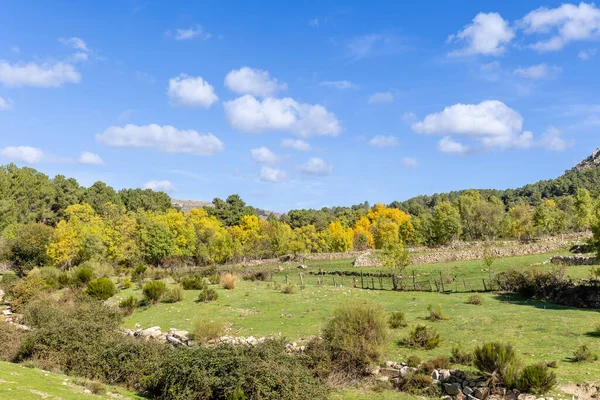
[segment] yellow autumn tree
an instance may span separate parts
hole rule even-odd
[[[373,234],[371,231],[371,221],[366,217],[361,217],[356,223],[353,229],[354,235],[354,248],[357,250],[364,250],[370,248],[374,248],[374,239]]]
[[[344,229],[340,221],[337,220],[330,223],[327,230],[331,238],[330,246],[329,250],[333,252],[346,252],[352,250],[353,246],[354,236],[352,228]]]
[[[187,215],[187,222],[191,227],[195,235],[196,239],[194,257],[196,262],[202,264],[221,263],[226,261],[232,257],[233,248],[231,237],[221,223],[216,217],[209,217],[205,209],[192,209]]]

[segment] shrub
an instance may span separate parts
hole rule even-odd
[[[128,289],[132,287],[132,282],[129,280],[127,280],[123,282],[122,287],[124,290]]]
[[[19,279],[19,278],[16,273],[11,271],[7,271],[2,274],[2,278],[0,282],[0,288],[2,288],[5,292],[9,291],[11,286],[15,284]]]
[[[542,364],[536,364],[525,367],[516,381],[516,388],[522,392],[539,394],[546,393],[556,385],[556,376],[554,372],[550,371],[546,365]]]
[[[36,296],[44,291],[46,287],[46,283],[40,274],[34,274],[19,281],[11,287],[9,293],[12,297],[12,301],[11,305],[14,312],[21,313],[23,310],[25,305],[29,302]]]
[[[143,289],[142,289],[144,297],[149,304],[154,304],[160,301],[164,294],[166,290],[166,286],[164,282],[160,281],[151,281],[144,284]]]
[[[418,368],[422,361],[420,357],[415,355],[411,355],[407,360],[407,365],[412,368]]]
[[[415,373],[409,374],[401,378],[398,382],[397,387],[400,391],[414,394],[419,395],[432,394],[433,386],[432,387],[433,380],[430,375],[423,373]]]
[[[396,312],[392,312],[389,317],[388,322],[389,327],[393,329],[397,329],[401,327],[406,327],[407,325],[406,318],[404,312],[398,312],[400,311]]]
[[[314,375],[323,378],[328,377],[333,370],[331,356],[327,345],[321,338],[313,338],[307,343],[303,357],[303,362],[312,371]]]
[[[402,342],[405,346],[425,349],[430,350],[436,348],[442,341],[439,334],[435,328],[419,324],[412,328],[410,332],[408,337]]]
[[[80,267],[92,269],[94,278],[111,278],[114,274],[114,268],[108,263],[95,260],[88,260],[81,264]]]
[[[474,366],[482,372],[487,374],[494,375],[506,386],[511,387],[515,384],[521,363],[512,345],[504,343],[494,342],[484,344],[480,347],[476,347],[474,351]]]
[[[438,306],[435,310],[431,304],[428,306],[428,310],[430,314],[428,318],[432,322],[444,320],[448,320],[448,317],[444,316],[442,310],[442,305],[438,303]]]
[[[468,299],[467,300],[467,304],[476,305],[480,305],[483,303],[483,299],[481,295],[477,293],[470,295]]]
[[[0,321],[0,344],[0,361],[12,362],[16,360],[19,354],[21,346],[27,334],[24,330],[20,329],[13,325],[6,322]]]
[[[136,281],[143,280],[145,278],[145,274],[148,268],[148,266],[143,264],[139,264],[141,265],[136,266],[134,270],[131,275],[131,280]]]
[[[296,293],[297,289],[295,284],[291,282],[288,283],[282,286],[281,291],[281,293],[288,294],[292,294]]]
[[[243,276],[243,280],[251,281],[255,282],[256,281],[270,281],[272,277],[272,273],[269,271],[255,271],[257,272],[253,272],[249,275],[247,275]]]
[[[93,269],[89,267],[83,266],[82,267],[78,267],[74,272],[74,283],[81,286],[85,285],[90,282],[93,278]]]
[[[591,350],[586,346],[588,345],[582,345],[572,354],[574,354],[573,359],[574,362],[583,362],[594,361],[598,359],[597,355],[593,354]]]
[[[471,365],[473,361],[474,357],[472,351],[468,351],[459,346],[452,347],[450,361],[455,364],[467,365]]]
[[[376,304],[368,303],[349,303],[341,306],[334,310],[333,318],[327,323],[323,331],[323,338],[331,353],[332,360],[341,372],[350,375],[362,375],[370,364],[380,361],[388,338],[387,323],[387,318],[382,308]]]
[[[62,288],[69,286],[71,282],[71,277],[69,273],[65,271],[60,274],[57,279],[59,286]]]
[[[184,297],[184,291],[181,285],[177,285],[167,289],[167,290],[163,300],[166,303],[174,303],[182,301]]]
[[[23,276],[35,266],[43,266],[49,263],[49,258],[46,252],[46,248],[51,240],[53,232],[53,228],[41,223],[29,223],[24,225],[20,225],[16,228],[13,239],[8,240],[8,252],[7,257],[13,269],[18,275]]]
[[[204,290],[207,286],[206,282],[202,276],[195,274],[194,275],[183,277],[181,280],[181,284],[184,290]]]
[[[216,290],[212,288],[206,288],[200,292],[198,296],[198,301],[201,302],[207,302],[216,301],[218,298],[218,294]]]
[[[435,368],[435,367],[432,361],[426,361],[419,366],[417,372],[420,373],[428,375],[428,376],[431,375]]]
[[[112,280],[108,278],[99,278],[89,282],[86,291],[87,294],[96,299],[104,301],[115,295],[117,291],[116,287]]]
[[[451,365],[451,362],[449,358],[445,356],[438,356],[438,357],[431,361],[434,367],[434,369],[450,369]]]
[[[137,308],[139,304],[139,300],[134,296],[130,296],[120,301],[119,306],[125,313],[127,315],[131,315],[136,308]]]
[[[228,290],[232,290],[236,288],[236,283],[237,277],[234,275],[230,273],[225,273],[220,276],[220,283],[223,288]]]
[[[198,342],[205,344],[209,341],[217,339],[222,335],[224,330],[224,326],[222,323],[211,321],[199,321],[196,325],[193,335],[193,339]]]

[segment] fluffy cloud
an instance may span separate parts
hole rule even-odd
[[[70,64],[62,62],[38,64],[33,62],[28,64],[20,63],[12,64],[4,60],[0,60],[0,82],[7,86],[19,87],[24,86],[42,87],[46,88],[51,87],[59,87],[66,83],[79,83],[81,80],[81,76],[74,66]]]
[[[96,140],[107,145],[117,147],[146,148],[154,147],[161,151],[169,153],[183,153],[199,155],[210,155],[224,150],[224,145],[217,137],[210,133],[200,135],[196,130],[181,130],[169,125],[162,126],[155,124],[141,126],[128,124],[123,127],[111,126],[102,133],[96,135]]]
[[[174,36],[176,40],[187,40],[197,38],[204,40],[210,39],[212,35],[209,33],[204,31],[204,29],[201,25],[197,25],[186,29],[177,29]]]
[[[357,87],[355,84],[347,80],[340,80],[336,81],[324,81],[319,84],[320,86],[333,87],[333,88],[342,90],[345,89],[353,89]]]
[[[557,66],[550,66],[545,63],[541,63],[541,64],[523,68],[519,67],[513,71],[513,74],[529,79],[539,80],[540,79],[551,79],[556,77],[562,70],[562,68]]]
[[[466,154],[470,151],[469,147],[453,140],[450,136],[446,136],[439,141],[438,146],[438,150],[444,153],[458,154],[461,155]]]
[[[12,109],[13,105],[13,101],[9,98],[5,99],[2,97],[0,97],[0,111],[6,111]]]
[[[158,180],[154,180],[152,181],[146,182],[143,186],[144,189],[150,189],[155,192],[160,191],[168,193],[176,192],[178,190],[177,189],[170,181],[166,180],[156,181]]]
[[[185,74],[180,74],[179,76],[171,79],[169,81],[168,95],[173,105],[209,108],[214,102],[218,101],[218,98],[214,91],[213,87],[201,77],[192,77]]]
[[[403,157],[401,161],[404,168],[412,169],[413,168],[418,168],[420,165],[417,159],[413,157]]]
[[[475,54],[490,55],[499,55],[505,51],[505,47],[515,36],[515,32],[503,18],[497,13],[478,13],[470,24],[456,34],[449,36],[448,42],[465,42],[468,44],[462,49],[453,51],[449,55],[471,55]]]
[[[237,70],[231,70],[226,76],[224,85],[232,91],[239,94],[248,94],[259,97],[269,97],[274,95],[279,92],[287,89],[287,84],[283,82],[279,82],[276,78],[272,78],[267,70],[254,69],[245,66]]]
[[[261,101],[250,95],[245,95],[234,100],[224,103],[226,116],[231,126],[245,132],[256,133],[268,131],[287,131],[297,136],[304,138],[316,135],[337,136],[341,130],[340,124],[335,115],[320,105],[300,103],[291,98],[278,99],[274,98],[266,98]]]
[[[41,149],[28,146],[8,146],[0,150],[0,156],[10,161],[19,162],[24,162],[30,164],[36,164],[40,162],[44,159],[44,153]]]
[[[86,44],[82,39],[76,37],[73,37],[69,38],[58,38],[59,42],[65,45],[81,51],[86,53],[90,51]]]
[[[282,160],[282,157],[277,156],[270,150],[265,146],[251,150],[252,157],[256,162],[261,163],[274,164]]]
[[[539,146],[545,149],[553,151],[565,151],[570,145],[561,136],[561,131],[553,127],[551,127],[542,134],[538,146]]]
[[[331,174],[333,169],[331,165],[327,163],[322,159],[318,157],[314,157],[316,158],[311,158],[308,162],[301,166],[300,170],[303,174],[313,176],[326,176]]]
[[[374,137],[369,141],[369,145],[376,147],[391,147],[396,146],[399,144],[397,138],[394,136],[388,136],[378,135]]]
[[[96,154],[89,152],[85,151],[87,152],[82,152],[79,157],[78,162],[82,164],[95,165],[104,165],[104,162],[100,156]]]
[[[299,151],[310,151],[312,150],[312,146],[307,142],[303,140],[297,139],[283,139],[281,142],[281,147],[286,148],[290,148]]]
[[[266,166],[261,168],[260,175],[260,180],[268,182],[277,183],[284,182],[287,178],[287,174],[283,171],[278,169],[267,167]]]
[[[541,52],[558,50],[564,47],[568,42],[579,41],[594,40],[600,37],[600,9],[596,7],[594,3],[586,3],[582,2],[578,5],[570,4],[563,4],[556,8],[550,9],[546,7],[541,7],[527,14],[519,23],[526,34],[552,34],[548,39],[539,41],[531,45],[532,48]]]
[[[394,101],[394,97],[392,93],[390,92],[377,92],[375,93],[369,97],[368,103],[371,104],[389,103]]]

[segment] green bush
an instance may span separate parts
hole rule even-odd
[[[519,391],[528,393],[541,394],[546,393],[554,387],[556,383],[556,376],[554,372],[550,371],[546,365],[542,364],[536,364],[525,367],[516,381],[516,387]]]
[[[418,368],[422,362],[422,361],[420,357],[416,355],[412,355],[408,357],[407,361],[407,365],[412,368]]]
[[[397,329],[401,327],[405,327],[408,325],[406,321],[405,313],[397,311],[398,312],[392,312],[389,317],[388,321],[389,327],[393,329]]]
[[[160,301],[164,294],[166,290],[166,286],[164,282],[160,281],[151,281],[144,284],[143,289],[142,289],[144,297],[149,304],[154,304]]]
[[[66,272],[63,272],[58,276],[57,281],[60,287],[63,288],[69,286],[71,283],[71,277],[69,273],[65,271]]]
[[[41,276],[41,274],[33,274],[22,279],[10,287],[9,294],[12,298],[12,302],[11,305],[14,312],[21,313],[23,310],[25,305],[29,302],[36,296],[44,291],[47,286],[45,281]]]
[[[168,303],[174,303],[182,301],[184,297],[184,293],[183,288],[179,284],[168,289],[167,290],[163,300],[163,302]]]
[[[504,343],[493,342],[484,344],[480,347],[476,347],[474,351],[474,366],[482,372],[488,374],[497,376],[504,385],[511,387],[515,384],[521,365],[519,358],[511,344]]]
[[[141,265],[136,266],[134,270],[131,275],[131,280],[136,281],[143,280],[145,278],[145,274],[148,268],[148,266],[143,264],[139,264]]]
[[[296,293],[297,289],[295,284],[291,282],[288,283],[282,286],[281,291],[281,293],[286,294],[292,294]]]
[[[473,352],[465,350],[459,346],[452,347],[450,361],[455,364],[466,365],[471,365],[473,361],[474,357]]]
[[[82,266],[84,267],[78,267],[78,268],[74,270],[74,283],[77,285],[83,286],[89,283],[93,278],[93,269],[90,267]]]
[[[208,302],[215,301],[219,298],[218,293],[215,289],[211,288],[206,288],[200,292],[198,296],[198,302]]]
[[[437,308],[432,308],[434,307],[430,304],[428,307],[429,315],[428,319],[433,322],[444,320],[448,320],[448,317],[444,316],[442,310],[442,305],[438,304]]]
[[[445,356],[438,356],[438,357],[434,359],[431,361],[434,367],[434,369],[450,369],[451,365],[451,362],[449,358]]]
[[[332,360],[340,372],[350,375],[359,375],[364,374],[366,369],[373,363],[377,363],[381,360],[388,338],[387,317],[381,306],[371,303],[350,303],[341,306],[334,310],[333,318],[327,323],[323,330],[323,339],[331,352]]]
[[[13,239],[8,239],[8,252],[7,256],[12,268],[18,275],[23,276],[34,267],[39,267],[49,264],[49,259],[46,252],[46,248],[50,242],[53,232],[51,227],[41,223],[29,223],[24,225],[20,225],[16,228]]]
[[[19,354],[22,344],[26,337],[27,332],[22,329],[20,329],[13,325],[3,321],[0,321],[0,361],[12,362],[16,360]]]
[[[417,395],[432,395],[434,390],[433,385],[432,387],[433,380],[429,374],[421,373],[417,372],[417,373],[408,374],[400,379],[397,384],[397,389],[401,391]]]
[[[224,334],[224,326],[222,323],[213,321],[201,321],[196,324],[193,335],[193,339],[198,342],[204,344],[209,341],[217,339]]]
[[[139,300],[134,296],[130,296],[120,301],[119,306],[125,313],[127,315],[131,315],[134,311],[139,305]]]
[[[181,284],[184,290],[202,290],[207,288],[207,284],[205,280],[201,275],[195,274],[196,275],[186,276],[181,280]]]
[[[582,345],[572,354],[574,354],[573,359],[574,362],[581,362],[596,361],[599,357],[593,353],[592,352],[588,347],[587,345]]]
[[[99,278],[89,282],[86,291],[88,295],[98,300],[104,301],[110,298],[116,294],[117,290],[115,285],[110,278]]]
[[[312,371],[314,375],[321,378],[325,378],[329,376],[333,370],[333,367],[331,357],[327,344],[320,338],[313,338],[307,343],[304,354],[302,355],[304,364]]]
[[[0,288],[2,288],[5,292],[9,292],[10,291],[10,287],[16,283],[19,279],[19,278],[15,272],[9,271],[5,271],[2,275],[0,283]]]
[[[419,324],[412,328],[410,332],[408,337],[403,340],[402,344],[408,347],[420,348],[430,350],[435,348],[439,346],[442,341],[439,334],[437,330],[431,327]]]
[[[483,304],[483,299],[481,295],[477,293],[470,295],[468,299],[467,300],[467,304],[475,305],[479,305]]]
[[[243,280],[255,282],[256,281],[271,281],[272,275],[273,274],[269,271],[255,271],[257,272],[252,272],[250,275],[246,275],[242,277]]]

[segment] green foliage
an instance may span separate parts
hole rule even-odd
[[[149,304],[154,304],[160,301],[164,294],[166,290],[166,286],[164,282],[160,281],[151,281],[144,284],[142,289],[144,297]]]
[[[432,366],[433,364],[434,369],[450,369],[451,365],[451,362],[449,358],[445,356],[439,356],[432,360],[431,359]]]
[[[405,327],[409,325],[407,324],[406,320],[406,317],[404,312],[397,311],[391,313],[388,320],[389,327],[392,329],[397,329],[401,327]]]
[[[432,327],[424,325],[418,324],[412,328],[407,338],[406,338],[400,343],[408,347],[422,348],[423,349],[430,350],[435,348],[439,346],[442,340],[437,330]]]
[[[292,282],[290,282],[282,286],[281,291],[281,293],[286,294],[293,294],[297,292],[297,290],[296,285]]]
[[[182,301],[184,297],[184,291],[181,285],[176,285],[172,287],[167,289],[166,293],[163,299],[163,302],[168,303],[174,303]]]
[[[388,323],[386,314],[380,306],[372,303],[349,303],[334,309],[333,317],[326,325],[323,330],[323,339],[331,352],[332,360],[340,371],[349,375],[359,375],[364,373],[366,368],[372,363],[376,363],[381,360],[388,337],[387,327]]]
[[[208,302],[215,301],[219,298],[218,293],[215,289],[207,287],[200,292],[198,296],[198,302]]]
[[[92,268],[88,266],[83,266],[75,269],[74,272],[73,276],[74,282],[78,285],[85,285],[89,283],[93,278],[94,272]]]
[[[542,364],[537,364],[531,365],[525,367],[518,378],[515,386],[519,391],[527,393],[542,394],[547,392],[553,388],[556,384],[556,376],[554,372],[550,371],[546,365]]]
[[[150,189],[141,189],[138,188],[134,189],[123,189],[118,192],[120,199],[127,210],[134,211],[140,210],[158,212],[165,212],[172,207],[171,203],[171,199],[165,192],[156,192]]]
[[[0,343],[3,343],[0,347],[0,361],[12,362],[16,360],[19,354],[21,346],[27,335],[26,331],[6,322],[0,321]]]
[[[402,392],[410,393],[417,395],[431,395],[433,390],[434,390],[432,385],[433,381],[430,374],[417,372],[418,373],[414,373],[408,374],[400,379],[397,384],[396,388]]]
[[[243,217],[249,215],[258,215],[257,211],[254,207],[246,206],[246,203],[241,199],[239,195],[235,194],[227,197],[228,198],[224,201],[218,198],[213,199],[213,207],[207,207],[206,210],[209,216],[215,216],[224,226],[228,227],[240,224]]]
[[[479,305],[483,304],[483,298],[480,294],[476,293],[471,295],[470,295],[468,299],[467,300],[467,304],[475,305]]]
[[[488,343],[474,349],[474,366],[479,370],[484,373],[497,376],[503,384],[509,387],[513,386],[517,380],[521,362],[512,345],[505,343],[494,342]]]
[[[26,305],[36,296],[44,291],[47,287],[46,282],[39,273],[37,274],[30,275],[11,286],[9,292],[12,298],[12,308],[14,312],[21,313]]]
[[[193,334],[193,339],[198,342],[204,344],[212,340],[218,339],[224,332],[224,326],[222,323],[213,321],[199,321],[196,325]]]
[[[50,242],[53,231],[52,227],[39,223],[30,223],[17,226],[14,232],[14,238],[8,239],[8,253],[6,257],[14,271],[22,276],[36,266],[40,267],[49,264],[50,260],[46,253],[46,248]]]
[[[2,274],[0,282],[0,288],[1,288],[6,292],[8,292],[10,287],[14,284],[19,280],[19,277],[14,272],[10,271],[7,271]]]
[[[420,357],[416,355],[413,355],[409,356],[406,362],[409,367],[413,368],[417,368],[421,365],[422,361]]]
[[[104,301],[110,298],[116,294],[117,290],[115,285],[110,278],[99,278],[89,282],[86,291],[87,294],[95,299]]]
[[[472,351],[468,351],[459,346],[454,346],[451,351],[450,361],[455,364],[466,365],[471,365],[474,359],[474,355]]]
[[[132,314],[135,309],[139,306],[139,300],[134,296],[129,296],[119,302],[119,307],[124,311],[126,315],[128,315]]]
[[[202,290],[207,288],[207,284],[205,280],[202,276],[197,274],[192,274],[194,275],[186,276],[181,280],[181,284],[184,290]]]
[[[444,316],[442,310],[442,305],[438,304],[437,308],[435,308],[430,304],[428,307],[429,314],[428,319],[433,322],[445,320],[448,320],[448,317]]]
[[[598,356],[592,352],[592,350],[586,345],[582,345],[576,349],[573,354],[573,361],[576,362],[585,362],[596,361],[598,358]]]

